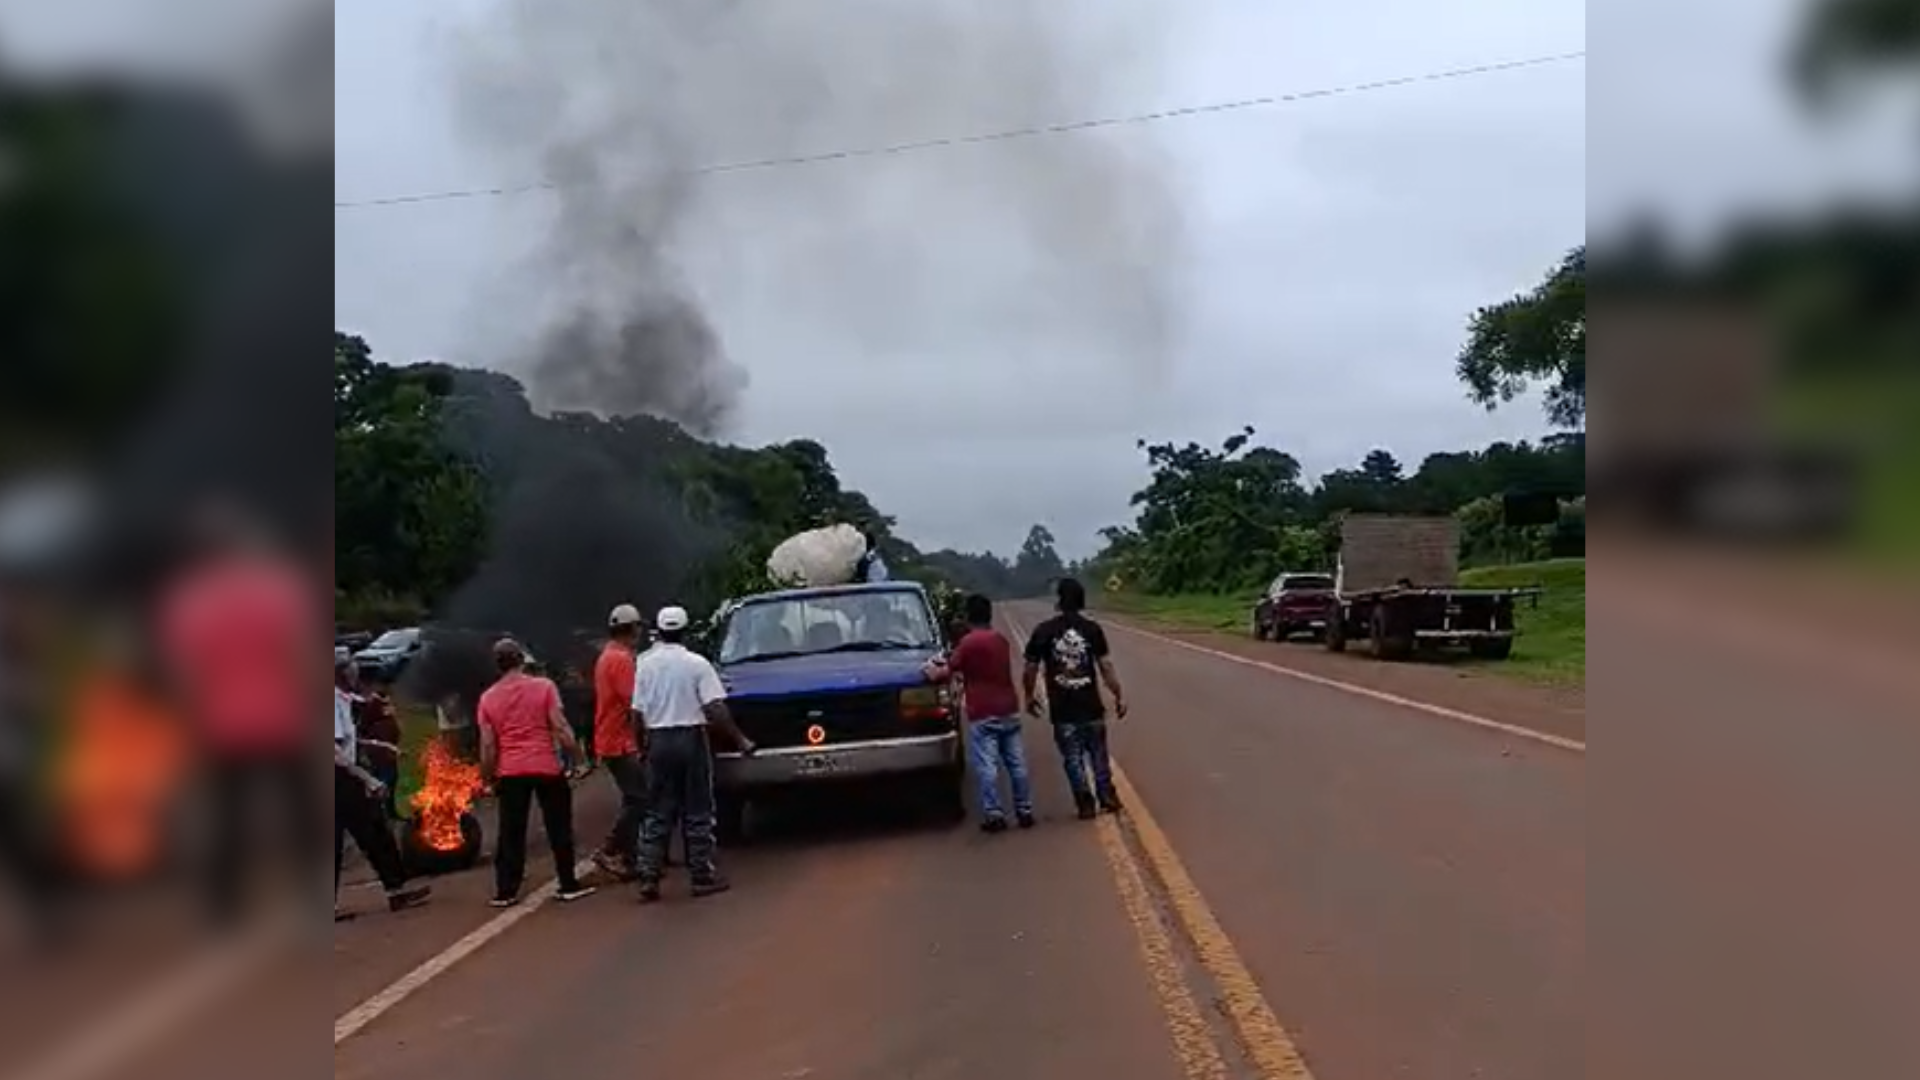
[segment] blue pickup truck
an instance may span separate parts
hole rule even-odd
[[[894,581],[778,591],[732,601],[723,609],[709,650],[728,690],[729,707],[741,727],[760,749],[751,759],[722,748],[715,769],[720,831],[725,838],[744,839],[745,809],[752,800],[780,789],[882,779],[906,782],[950,820],[964,816],[964,772],[960,706],[948,686],[927,683],[922,668],[948,644],[926,593],[916,582]]]

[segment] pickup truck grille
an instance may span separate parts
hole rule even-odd
[[[927,722],[903,719],[899,714],[897,690],[887,690],[755,698],[735,698],[728,701],[731,712],[747,736],[764,747],[806,746],[806,730],[817,723],[826,731],[826,745],[842,742],[932,734]]]

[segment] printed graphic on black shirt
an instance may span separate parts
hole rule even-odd
[[[1081,723],[1104,719],[1104,702],[1099,691],[1098,662],[1108,655],[1108,643],[1102,628],[1092,620],[1076,616],[1059,616],[1040,624],[1029,638],[1025,659],[1043,666],[1050,720],[1055,723]]]

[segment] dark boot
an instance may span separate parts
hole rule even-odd
[[[1097,816],[1098,808],[1095,801],[1091,796],[1081,795],[1076,795],[1075,800],[1078,817],[1083,820],[1090,820]]]

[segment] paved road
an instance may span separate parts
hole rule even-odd
[[[787,815],[766,841],[731,854],[732,895],[638,909],[621,891],[536,912],[336,1044],[338,1080],[463,1075],[483,1080],[638,1069],[729,1078],[1136,1077],[1141,1079],[1299,1075],[1295,1052],[1323,1079],[1579,1076],[1584,1070],[1585,755],[1405,709],[1128,633],[1116,637],[1135,712],[1114,737],[1135,804],[1125,821],[1075,822],[1043,731],[1029,732],[1044,819],[1037,830],[998,837],[916,821],[885,828]],[[400,950],[393,942],[412,916],[366,918],[337,930],[337,1014],[466,930],[437,929],[440,942]],[[1042,613],[1016,607],[1010,623],[1020,631]]]

